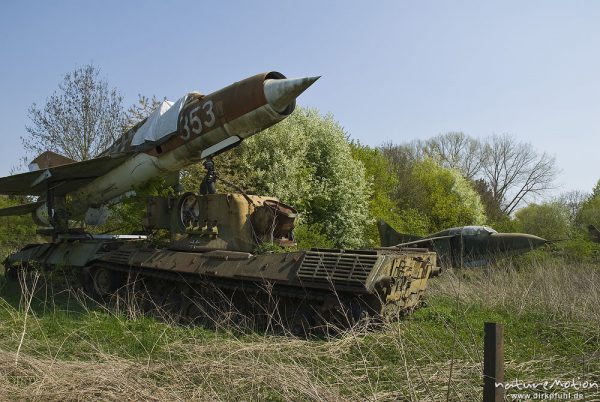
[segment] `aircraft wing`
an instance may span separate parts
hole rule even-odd
[[[425,238],[418,240],[400,243],[393,246],[395,247],[418,247],[429,248],[436,244],[434,243],[437,241],[448,239],[455,237],[457,235],[448,235],[446,236],[441,236],[435,237]]]
[[[98,177],[107,173],[125,161],[131,155],[125,154],[121,154],[116,156],[105,156],[85,161],[66,164],[41,170],[14,175],[0,178],[0,194],[5,195],[29,195],[36,196],[45,195],[48,189],[52,189],[55,195],[63,195],[72,192],[89,183]]]

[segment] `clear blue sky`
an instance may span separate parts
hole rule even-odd
[[[461,131],[477,137],[507,133],[555,156],[562,171],[558,181],[562,190],[579,189],[589,191],[600,175],[600,1],[531,1],[465,2],[451,1],[311,2],[287,1],[252,2],[202,1],[179,2],[127,1],[3,1],[0,6],[0,164],[0,175],[7,174],[24,154],[19,137],[25,134],[28,106],[33,102],[41,103],[56,89],[64,73],[91,62],[101,68],[103,78],[121,91],[127,105],[134,102],[138,93],[175,99],[194,89],[206,93],[261,71],[276,69],[289,76],[322,75],[322,79],[303,95],[298,103],[332,113],[352,137],[372,146],[387,141],[402,142],[450,131]]]

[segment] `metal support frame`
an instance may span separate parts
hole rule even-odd
[[[46,203],[49,223],[52,227],[52,237],[54,242],[58,237],[58,235],[66,233],[69,231],[68,224],[68,214],[66,208],[66,201],[64,196],[56,196],[53,189],[48,183],[46,193]]]

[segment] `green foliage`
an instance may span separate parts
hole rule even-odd
[[[584,263],[597,262],[600,257],[600,244],[592,242],[587,233],[587,224],[592,223],[599,210],[599,203],[592,198],[585,202],[582,208],[578,210],[576,220],[572,223],[570,206],[563,202],[549,202],[541,204],[532,204],[518,211],[511,223],[512,231],[530,233],[551,240],[562,240],[553,244],[550,249],[540,249],[522,256],[522,260],[533,259],[540,261],[550,258],[558,257],[569,263],[579,262]]]
[[[575,224],[579,230],[583,232],[587,232],[587,228],[589,225],[593,225],[600,229],[600,195],[594,195],[598,190],[598,184],[594,189],[591,197],[583,203],[581,207],[577,213],[575,219]]]
[[[509,215],[519,206],[526,203],[529,198],[551,188],[552,183],[557,173],[554,158],[545,153],[539,153],[529,144],[521,142],[516,138],[505,135],[499,136],[495,135],[483,140],[466,135],[461,132],[450,132],[425,140],[415,140],[398,146],[391,143],[381,145],[381,149],[397,170],[401,176],[413,162],[430,158],[442,167],[458,170],[468,180],[481,183],[476,188],[482,197],[489,218],[494,220],[498,219],[497,213]],[[400,191],[404,190],[401,182]]]
[[[37,241],[36,231],[37,227],[34,223],[30,215],[14,216],[0,217],[0,258],[4,258],[9,253],[16,251],[28,243],[32,243]],[[0,208],[4,208],[19,205],[28,202],[28,200],[21,200],[0,196]]]
[[[492,227],[499,232],[511,233],[520,231],[519,230],[515,221],[509,216],[503,215],[495,219],[488,219],[486,224]]]
[[[127,197],[111,208],[109,218],[105,224],[94,228],[87,228],[93,232],[106,232],[131,233],[143,230],[142,223],[144,217],[146,213],[147,199],[150,196],[167,196],[173,191],[171,187],[167,185],[164,178],[158,177],[135,189],[135,196]]]
[[[369,216],[375,220],[383,220],[399,230],[414,230],[413,223],[414,216],[410,216],[404,211],[399,211],[393,197],[394,191],[398,185],[398,177],[395,173],[391,163],[383,154],[379,149],[373,148],[363,145],[358,142],[351,142],[352,154],[355,159],[361,161],[365,168],[365,174],[371,188],[371,195],[369,201]],[[367,246],[372,247],[381,245],[376,225],[372,224],[364,224],[364,235],[367,241]]]
[[[420,236],[425,236],[431,233],[432,224],[429,215],[423,212],[413,208],[401,210],[398,214],[398,220],[390,225],[399,232]]]
[[[600,260],[600,244],[592,242],[584,234],[580,234],[576,238],[562,242],[556,244],[555,249],[556,248],[558,254],[564,257],[570,263],[576,262],[591,263],[589,262],[596,263]]]
[[[576,224],[577,217],[582,207],[590,198],[590,194],[586,192],[577,190],[573,190],[571,191],[565,192],[556,197],[553,201],[561,204],[565,207],[569,214],[569,222],[574,229],[577,225]]]
[[[531,204],[517,211],[515,215],[515,226],[517,231],[536,235],[551,240],[565,239],[569,237],[571,233],[569,222],[569,212],[564,205],[557,203],[544,203],[542,204]]]
[[[297,226],[294,230],[295,239],[298,245],[298,249],[323,248],[332,248],[335,246],[334,242],[325,235],[324,232],[323,226],[317,223],[309,224],[304,223]]]
[[[466,225],[483,224],[486,219],[483,206],[479,196],[469,183],[458,171],[441,167],[430,159],[426,159],[415,163],[411,171],[409,179],[412,184],[411,191],[400,195],[400,205],[414,210],[428,218],[428,232],[435,232],[449,227]]]
[[[218,183],[219,190],[233,190],[227,183],[231,183],[249,193],[274,196],[293,206],[300,212],[302,223],[310,225],[317,223],[322,224],[321,233],[339,247],[356,247],[364,244],[364,225],[373,223],[369,217],[368,210],[370,191],[362,163],[353,158],[351,148],[342,127],[330,116],[322,116],[316,110],[298,108],[291,116],[260,134],[249,138],[240,146],[218,156],[215,161],[221,179]],[[197,166],[185,172],[182,182],[185,188],[191,191],[197,190],[205,172]]]
[[[353,155],[364,164],[367,177],[371,184],[372,192],[369,207],[369,212],[373,218],[384,220],[398,231],[421,236],[449,227],[471,224],[479,224],[485,222],[485,212],[480,198],[471,185],[458,171],[441,167],[429,159],[421,160],[401,157],[391,158],[385,155],[385,150],[373,149],[353,142]],[[365,230],[371,245],[378,244],[378,235],[375,226],[368,226]],[[393,161],[400,158],[405,162],[398,164]]]
[[[292,251],[296,251],[286,248],[282,247],[279,245],[275,243],[271,242],[264,242],[259,244],[258,244],[254,250],[254,254],[280,253],[284,253]]]
[[[592,197],[599,197],[600,195],[600,181],[599,179],[592,190]]]
[[[501,225],[505,224],[510,221],[510,216],[503,212],[500,204],[494,196],[493,192],[488,183],[482,179],[478,179],[471,182],[474,189],[479,195],[485,209],[488,224],[497,223]]]

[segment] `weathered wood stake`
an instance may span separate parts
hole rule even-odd
[[[496,323],[484,323],[484,364],[483,377],[484,381],[483,394],[483,402],[500,402],[504,400],[504,387],[500,386],[496,387],[496,383],[504,383],[504,347],[503,343],[504,339],[504,325]]]

